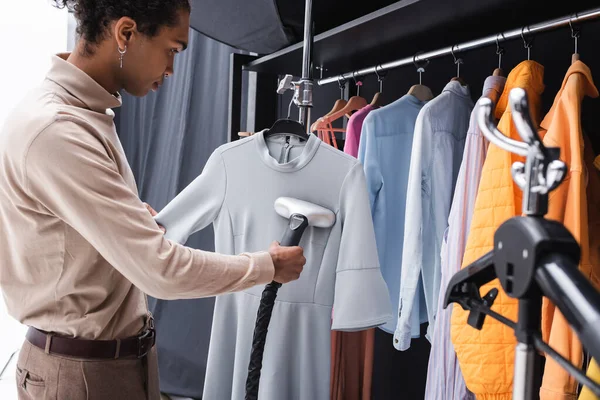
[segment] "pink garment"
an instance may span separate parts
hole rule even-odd
[[[370,111],[375,110],[373,109],[377,108],[369,104],[368,105],[357,111],[350,117],[347,126],[346,133],[346,137],[344,147],[344,152],[357,158],[358,156],[358,151],[360,142],[360,138],[363,122],[366,117]]]
[[[374,353],[374,339],[375,327],[367,330],[354,332],[331,331],[331,369],[330,400],[370,400],[371,396]],[[368,105],[352,114],[347,125],[344,152],[357,158],[361,133],[363,122],[368,113],[377,107]]]

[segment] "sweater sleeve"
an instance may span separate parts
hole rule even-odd
[[[270,282],[274,274],[274,268],[269,253],[246,254],[237,256],[229,256],[187,248],[166,238],[139,198],[126,183],[105,146],[82,125],[72,121],[60,120],[54,122],[36,137],[23,161],[25,186],[31,197],[41,204],[50,216],[54,216],[69,225],[91,244],[113,267],[144,292],[156,298],[169,299],[195,298],[242,290],[255,285]]]

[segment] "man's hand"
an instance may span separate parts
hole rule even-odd
[[[274,282],[287,283],[298,279],[306,262],[306,259],[303,254],[303,249],[297,246],[291,247],[283,247],[276,241],[270,245],[269,252],[273,261],[275,269]]]
[[[150,213],[152,217],[156,216],[157,214],[157,212],[148,204],[144,202],[143,204],[144,204],[147,209]],[[162,226],[158,224],[159,228],[164,232],[162,233],[166,233],[166,229]]]

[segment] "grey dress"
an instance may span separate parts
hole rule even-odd
[[[280,240],[287,222],[274,211],[274,201],[281,196],[294,197],[329,208],[336,213],[336,223],[331,229],[307,228],[300,245],[304,248],[307,263],[299,280],[284,285],[279,290],[268,333],[261,376],[259,398],[263,400],[325,400],[329,398],[331,345],[330,330],[359,330],[378,326],[390,321],[393,316],[390,298],[380,270],[364,172],[359,161],[327,145],[313,135],[305,143],[292,136],[288,145],[284,136],[265,137],[262,131],[251,137],[221,146],[211,156],[203,172],[155,217],[166,228],[169,239],[184,243],[191,234],[213,223],[216,252],[228,254],[239,254],[267,249],[273,240]],[[263,285],[258,285],[244,291],[218,296],[215,305],[203,400],[243,400],[255,321]]]

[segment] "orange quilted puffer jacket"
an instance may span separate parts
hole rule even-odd
[[[515,339],[513,330],[488,317],[481,331],[476,330],[467,324],[467,314],[459,305],[453,308],[451,333],[452,339],[467,387],[475,394],[478,400],[499,399],[512,400],[512,389]],[[471,263],[492,249],[494,233],[499,226],[509,218],[521,214],[522,192],[513,182],[511,174],[512,163],[516,161],[524,161],[523,158],[505,151],[490,143],[482,173],[469,235],[463,260],[463,267]],[[526,60],[522,62],[513,69],[508,76],[503,93],[498,101],[495,112],[496,117],[500,119],[498,127],[504,134],[516,140],[522,140],[514,126],[508,104],[508,96],[511,89],[517,87],[524,88],[527,93],[534,123],[539,124],[541,117],[541,95],[544,89],[543,78],[544,67],[535,61]],[[481,291],[483,295],[493,288],[499,288],[499,294],[492,309],[512,320],[517,320],[517,302],[504,294],[497,279],[482,287]]]
[[[579,243],[581,248],[580,269],[587,278],[596,283],[599,272],[600,259],[599,255],[598,204],[594,202],[593,196],[598,196],[599,178],[593,167],[586,168],[593,160],[589,143],[585,143],[581,122],[581,103],[585,96],[596,98],[600,94],[594,85],[590,69],[580,61],[576,61],[569,69],[551,109],[540,124],[546,147],[560,147],[560,157],[568,166],[568,175],[558,188],[549,194],[549,207],[546,218],[562,222]],[[582,367],[583,357],[583,347],[558,309],[544,298],[542,317],[542,331],[544,340],[552,347],[578,367]],[[578,383],[551,358],[547,358],[540,396],[540,400],[576,400]],[[588,208],[588,195],[592,197]]]

